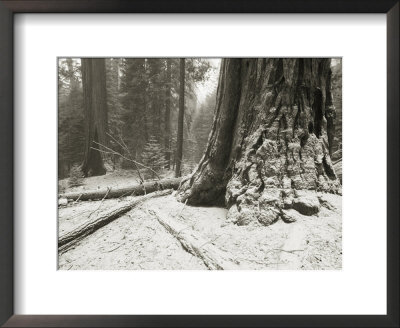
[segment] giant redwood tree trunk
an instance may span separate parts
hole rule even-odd
[[[229,208],[228,217],[238,224],[246,224],[255,221],[268,225],[281,218],[288,221],[293,221],[295,216],[292,212],[296,210],[303,214],[310,215],[318,211],[319,203],[315,191],[336,192],[340,189],[340,184],[335,174],[329,154],[332,137],[328,123],[334,111],[330,87],[330,59],[222,59],[214,121],[206,150],[198,166],[189,178],[182,182],[179,191],[178,198],[194,205],[225,205]]]
[[[106,133],[108,129],[106,90],[106,77],[105,62],[104,58],[82,58],[81,62],[82,72],[83,97],[84,101],[85,119],[85,148],[83,164],[81,168],[85,176],[91,176],[104,175],[106,171],[103,160],[104,154],[92,148],[106,150],[99,145],[107,145]]]

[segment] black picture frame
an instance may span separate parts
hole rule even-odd
[[[399,327],[399,153],[399,0],[393,0],[242,0],[208,0],[196,1],[174,0],[95,0],[91,1],[67,0],[32,0],[25,1],[13,0],[0,0],[0,147],[1,151],[0,160],[0,323],[7,327],[126,327],[159,326],[194,327],[202,326],[297,327]],[[221,315],[205,316],[169,315],[133,316],[115,315],[14,315],[13,225],[14,205],[14,184],[13,71],[13,16],[17,13],[385,13],[387,17],[387,315],[286,315],[227,316]]]

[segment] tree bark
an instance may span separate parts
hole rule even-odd
[[[271,59],[222,59],[214,121],[206,150],[197,168],[180,186],[178,199],[196,205],[225,205],[229,208],[228,217],[238,224],[245,224],[255,220],[267,225],[284,216],[283,209],[292,208],[294,199],[300,196],[302,190],[337,192],[341,188],[329,156],[332,127],[326,123],[334,111],[331,98],[330,59],[321,58],[309,59],[290,59],[275,58]]]
[[[181,177],[181,169],[183,154],[183,134],[184,112],[184,108],[185,102],[184,98],[185,94],[185,59],[181,57],[180,62],[180,80],[179,103],[178,125],[177,140],[177,149],[176,158],[175,177]]]
[[[85,176],[91,176],[104,175],[106,172],[103,161],[103,154],[91,147],[102,149],[99,145],[107,145],[106,133],[108,129],[107,104],[106,95],[106,79],[105,60],[102,58],[81,58],[82,68],[82,76],[83,92],[85,116],[85,146],[84,159],[81,167]]]
[[[80,201],[93,200],[115,198],[126,196],[137,196],[153,192],[158,190],[169,189],[177,189],[182,179],[183,178],[173,178],[169,179],[164,179],[160,181],[146,182],[148,183],[121,188],[102,189],[98,190],[92,190],[80,192],[73,192],[62,194],[61,193],[60,198],[64,198],[70,200],[82,200]]]
[[[171,146],[170,142],[171,138],[170,116],[171,104],[171,81],[172,83],[171,74],[171,60],[169,57],[166,61],[166,84],[165,107],[165,124],[164,145],[165,149],[166,153],[165,152],[166,167],[169,171],[170,168],[171,154]]]

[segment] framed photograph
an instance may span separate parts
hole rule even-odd
[[[399,185],[399,5],[398,1],[248,1],[184,3],[180,1],[1,1],[0,6],[1,133],[0,244],[0,323],[5,327],[239,326],[294,327],[356,326],[399,327],[398,251]]]

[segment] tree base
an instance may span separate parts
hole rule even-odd
[[[206,166],[202,170],[201,164],[190,176],[182,180],[177,197],[178,200],[182,202],[186,202],[191,205],[197,206],[206,205],[225,206],[225,199],[226,183],[221,182],[221,174],[213,170]]]
[[[280,218],[288,222],[295,221],[296,212],[307,215],[316,214],[319,209],[318,192],[338,193],[341,188],[330,158],[330,152],[333,129],[331,120],[334,110],[331,99],[330,84],[331,75],[330,59],[260,59],[224,60],[221,71],[214,122],[205,153],[196,171],[179,187],[179,199],[194,205],[216,205],[222,203],[229,209],[228,217],[238,224],[247,224],[254,221],[268,226]]]
[[[305,191],[301,191],[290,189],[286,190],[282,189],[273,188],[264,190],[262,194],[249,190],[234,204],[230,207],[227,216],[228,221],[238,225],[260,224],[267,226],[274,223],[280,219],[287,223],[291,223],[297,221],[299,214],[310,216],[317,215],[320,210],[321,204],[320,198],[316,191],[309,190]]]
[[[193,205],[219,205],[228,207],[228,220],[239,225],[245,225],[256,222],[265,225],[269,225],[281,219],[287,222],[294,222],[298,213],[305,215],[313,215],[319,213],[320,203],[317,192],[341,193],[341,185],[334,171],[323,137],[318,138],[312,133],[301,134],[294,137],[279,134],[282,138],[277,138],[274,130],[263,125],[255,132],[246,138],[247,150],[238,162],[234,164],[235,169],[231,178],[227,178],[227,173],[215,172],[203,161],[194,173],[181,184],[178,195],[178,200],[185,201]]]
[[[247,151],[240,161],[235,166],[235,171],[226,188],[225,202],[229,209],[228,216],[229,220],[241,225],[258,222],[264,225],[269,225],[275,222],[280,218],[287,222],[294,222],[296,216],[293,210],[305,215],[313,215],[318,213],[320,204],[317,195],[317,191],[332,193],[337,193],[342,190],[340,183],[336,176],[323,138],[318,138],[313,134],[308,134],[306,142],[303,138],[291,138],[290,142],[286,142],[287,138],[277,139],[269,138],[270,131],[262,127],[249,137]]]

